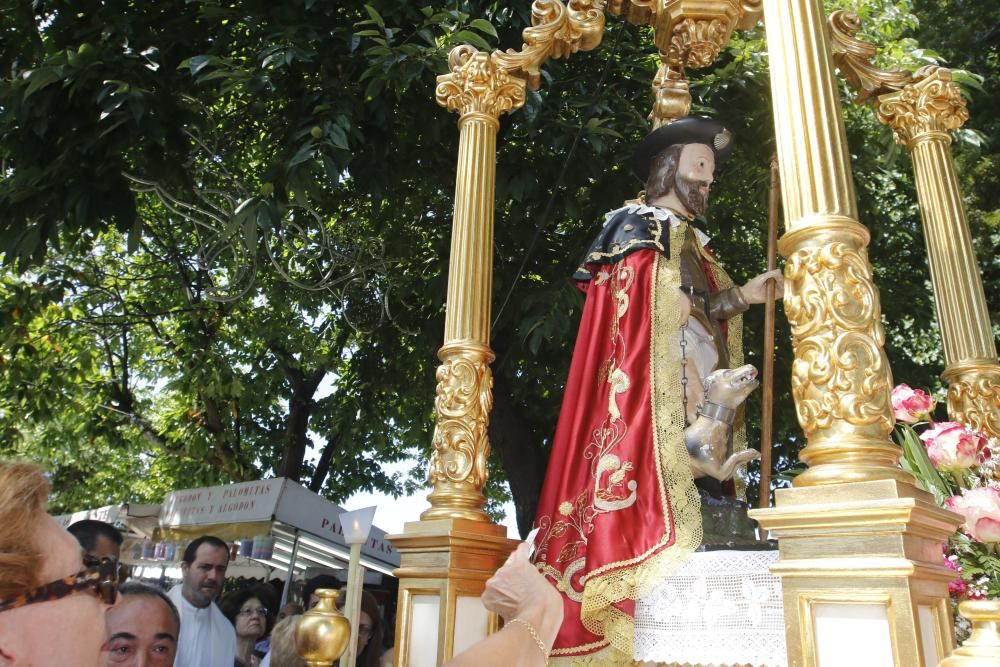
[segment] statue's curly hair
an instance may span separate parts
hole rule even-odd
[[[39,578],[44,558],[42,550],[37,539],[37,531],[46,514],[49,485],[40,468],[34,464],[10,461],[0,461],[0,562],[0,599],[10,598],[35,588],[41,584]]]

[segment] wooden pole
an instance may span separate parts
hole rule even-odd
[[[769,280],[766,287],[764,330],[764,348],[762,376],[761,453],[759,495],[758,507],[765,508],[770,506],[770,489],[772,466],[773,418],[773,402],[774,398],[773,381],[775,337],[775,280]],[[774,270],[776,265],[777,226],[780,203],[779,170],[776,156],[772,156],[770,167],[770,178],[767,253],[767,271]]]

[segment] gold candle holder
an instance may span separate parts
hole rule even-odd
[[[305,613],[299,621],[295,629],[295,643],[299,654],[310,667],[329,667],[340,658],[347,648],[351,633],[350,623],[336,608],[339,591],[331,589],[318,589],[314,592],[320,599],[317,606]]]
[[[994,667],[1000,664],[1000,600],[978,600],[961,602],[959,606],[959,613],[972,622],[972,632],[967,641],[950,656],[940,662],[938,667]]]

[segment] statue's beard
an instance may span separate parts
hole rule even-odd
[[[687,179],[679,175],[675,177],[675,191],[678,199],[683,206],[691,213],[695,215],[703,215],[707,207],[707,194],[702,192],[699,188],[710,186],[707,181]]]

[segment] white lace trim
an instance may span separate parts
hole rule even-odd
[[[665,221],[669,220],[674,231],[679,227],[681,220],[674,212],[666,208],[641,204],[630,204],[606,213],[604,225],[614,216],[623,211],[637,215],[652,214],[654,218],[660,221]],[[711,238],[700,230],[693,226],[691,226],[702,246],[706,246],[710,243]]]
[[[671,664],[712,665],[754,665],[758,667],[786,667],[787,659],[781,586],[778,578],[770,574],[768,567],[778,559],[778,551],[716,551],[693,554],[686,564],[671,575],[657,588],[636,603],[634,645],[634,659]]]

